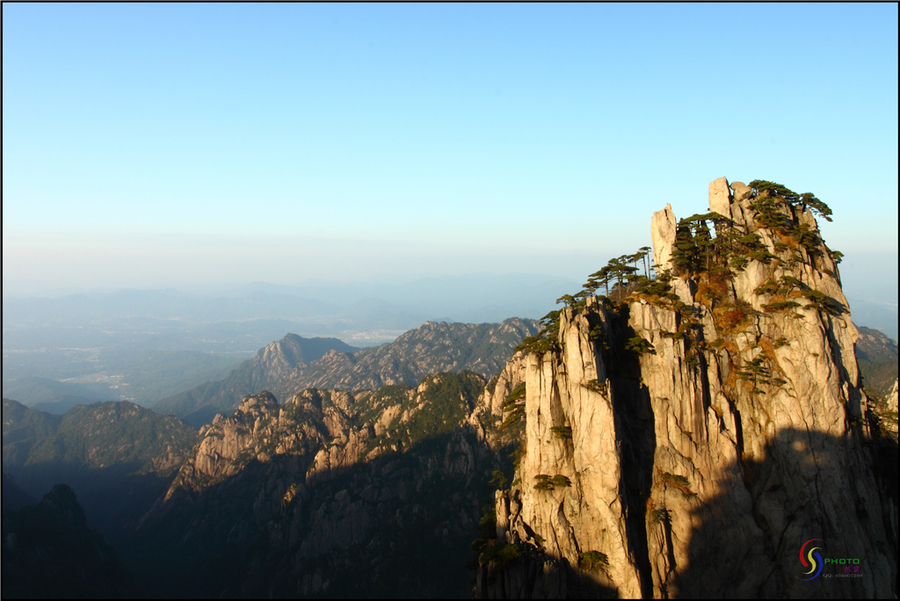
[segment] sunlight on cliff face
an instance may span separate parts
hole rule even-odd
[[[710,213],[677,221],[670,206],[654,215],[652,232],[658,279],[623,276],[638,255],[615,259],[591,278],[581,293],[560,298],[567,307],[547,317],[551,338],[531,342],[525,404],[525,461],[518,472],[519,484],[498,496],[498,515],[503,514],[510,541],[539,547],[544,554],[581,567],[586,549],[602,555],[607,586],[621,596],[809,596],[806,583],[795,577],[797,550],[809,538],[829,538],[831,547],[854,557],[872,557],[868,576],[834,584],[837,596],[888,594],[893,555],[888,532],[895,506],[884,507],[865,444],[870,441],[853,350],[857,337],[836,273],[837,254],[826,247],[807,208],[768,192],[771,182],[752,182],[753,188],[721,178],[710,185]],[[590,478],[579,458],[602,455],[605,479]],[[571,437],[562,444],[552,436],[560,431]]]

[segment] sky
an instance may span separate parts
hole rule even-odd
[[[898,179],[898,6],[894,4],[211,4],[3,3],[3,288],[153,286],[259,281],[293,285],[315,278],[335,281],[476,273],[541,273],[581,280],[612,258],[649,244],[651,214],[671,203],[677,218],[707,210],[708,182],[725,175],[731,181],[770,180],[799,192],[812,191],[832,208],[835,222],[821,224],[826,243],[846,254],[845,279],[863,284],[887,270],[896,283]]]

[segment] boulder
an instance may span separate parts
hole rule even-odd
[[[730,185],[733,192],[733,201],[737,203],[747,199],[752,195],[752,189],[748,186],[741,182],[734,182]]]

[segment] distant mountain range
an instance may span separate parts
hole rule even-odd
[[[898,378],[898,344],[880,331],[864,327],[859,327],[859,337],[856,347],[856,356],[866,387],[873,389],[883,397],[887,395]]]
[[[260,349],[255,357],[244,362],[223,379],[203,384],[163,400],[153,406],[153,411],[180,416],[197,427],[210,421],[217,412],[230,411],[248,394],[272,387],[285,378],[299,366],[305,366],[318,360],[328,351],[351,352],[359,350],[335,338],[318,338],[308,339],[292,334],[288,334],[283,338]]]
[[[3,386],[3,397],[13,398],[34,409],[60,415],[77,405],[85,405],[100,401],[119,400],[117,395],[104,384],[93,384],[62,382],[45,378],[30,377],[13,380]]]
[[[360,347],[393,340],[398,334],[429,321],[498,322],[510,316],[540,318],[555,299],[575,284],[569,280],[534,274],[478,274],[465,276],[421,278],[402,282],[312,283],[299,286],[282,286],[260,283],[218,288],[204,287],[194,294],[175,290],[148,290],[84,291],[56,296],[15,296],[3,291],[4,351],[10,349],[45,352],[57,348],[104,348],[114,345],[127,350],[188,350],[223,354],[254,349],[290,331],[309,337],[336,337]],[[24,373],[20,375],[50,377],[40,373]]]
[[[363,388],[374,389],[386,384],[400,383],[415,384],[424,374],[468,369],[487,377],[499,370],[509,351],[521,338],[536,333],[537,322],[512,318],[500,324],[438,324],[431,322],[403,334],[392,343],[364,349],[355,348],[337,339],[305,338],[291,334],[260,349],[255,357],[239,364],[229,372],[226,367],[235,365],[235,360],[202,353],[183,351],[136,351],[113,349],[99,352],[100,362],[92,367],[122,374],[129,384],[114,391],[102,383],[61,382],[47,378],[25,377],[4,381],[4,395],[32,408],[61,415],[73,406],[134,396],[136,400],[163,399],[150,407],[159,412],[180,416],[196,427],[210,421],[216,412],[229,412],[245,395],[268,389],[281,399],[304,387],[355,389]],[[886,395],[897,376],[897,344],[878,330],[859,326],[860,338],[856,348],[859,365],[867,385],[882,395]]]
[[[3,299],[4,317],[16,323],[84,323],[93,320],[113,321],[125,317],[150,316],[154,318],[206,322],[264,319],[314,320],[320,324],[343,324],[346,329],[365,328],[409,329],[429,320],[476,322],[499,321],[509,316],[538,317],[575,282],[556,276],[517,273],[503,274],[483,274],[455,276],[407,278],[395,281],[331,282],[322,281],[290,286],[259,282],[226,286],[199,286],[188,292],[171,289],[160,290],[60,291],[56,294],[15,296],[5,293]]]
[[[223,380],[207,383],[161,401],[152,407],[154,411],[176,415],[193,425],[199,426],[212,420],[216,413],[230,413],[245,396],[266,389],[283,400],[297,391],[307,388],[372,389],[391,384],[415,385],[428,373],[472,371],[487,378],[498,372],[523,338],[538,333],[539,322],[513,318],[498,324],[427,323],[402,335],[394,342],[367,349],[355,349],[335,339],[306,339],[292,334],[260,350],[254,358],[246,361]]]

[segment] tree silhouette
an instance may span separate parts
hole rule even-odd
[[[638,254],[643,263],[644,269],[644,273],[645,277],[649,279],[648,256],[649,252],[651,251],[651,247],[645,246],[640,248]]]
[[[800,204],[804,211],[808,207],[811,211],[820,216],[829,222],[832,222],[832,211],[826,204],[817,198],[812,193],[808,192],[800,195]]]
[[[791,207],[798,206],[804,211],[808,209],[825,220],[831,222],[832,211],[824,202],[819,199],[811,192],[807,192],[799,195],[791,190],[780,184],[763,180],[755,180],[750,182],[750,186],[761,199],[770,198],[774,199],[779,198],[787,202]]]
[[[564,295],[556,300],[556,304],[564,303],[567,308],[573,306],[576,300],[573,296],[568,294],[564,294]]]

